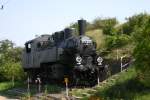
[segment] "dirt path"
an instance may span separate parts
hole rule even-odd
[[[45,95],[41,93],[39,94],[37,94],[32,97],[33,100],[43,100],[41,99],[48,100],[78,100],[74,98],[69,96],[67,98],[64,94],[60,93],[54,94],[49,94]]]
[[[0,96],[0,100],[6,100],[9,99],[3,96]]]

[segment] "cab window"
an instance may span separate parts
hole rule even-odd
[[[26,52],[29,53],[31,52],[31,43],[27,43],[25,44],[26,48]]]

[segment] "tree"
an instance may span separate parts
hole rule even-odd
[[[145,39],[139,43],[136,47],[134,51],[134,56],[136,60],[135,61],[136,69],[138,73],[139,79],[139,80],[147,86],[150,86],[150,60],[149,62],[150,56],[150,40],[146,38],[147,39]]]
[[[123,34],[131,35],[136,32],[136,30],[141,28],[141,27],[147,23],[149,16],[147,13],[142,13],[138,14],[128,18],[126,18],[127,22],[122,25],[122,29],[119,31],[122,31]]]
[[[139,27],[135,29],[134,37],[136,44],[136,49],[135,47],[134,52],[133,54],[135,58],[135,64],[136,68],[139,78],[140,81],[146,86],[150,87],[150,60],[149,62],[150,56],[150,15],[147,15],[145,18],[147,19],[143,19],[144,24],[141,25],[141,24],[141,22],[137,21],[140,22],[136,24],[140,24],[140,25],[134,25],[137,27]]]
[[[21,61],[22,48],[18,47],[14,47],[14,43],[12,43],[12,41],[7,40],[3,40],[1,41],[0,42],[0,73],[1,75],[0,80],[7,80],[14,79],[14,78],[18,80],[20,80],[24,75],[24,73],[20,63]]]

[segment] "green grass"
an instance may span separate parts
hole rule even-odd
[[[135,69],[132,67],[133,68],[129,68],[128,71],[124,71],[116,75],[112,76],[106,80],[107,81],[103,83],[99,86],[94,87],[95,92],[90,92],[92,89],[91,90],[86,88],[79,91],[78,89],[73,91],[73,95],[79,96],[84,98],[82,99],[85,100],[89,100],[89,98],[100,98],[100,100],[150,100],[150,88],[148,88],[146,87],[137,80],[136,75]],[[89,93],[90,95],[91,96],[86,96],[81,94],[83,93]]]
[[[37,93],[38,93],[38,86],[34,85],[30,85],[30,92],[27,92],[27,88],[27,84],[25,84],[21,82],[15,82],[15,86],[12,86],[12,82],[1,82],[0,85],[0,95],[3,96],[7,97],[8,98],[22,98],[20,99],[22,100],[22,99],[25,100],[30,97],[31,97]],[[56,85],[52,85],[48,84],[49,85],[42,86],[41,89],[41,93],[46,93],[44,94],[51,93],[58,93],[60,92],[62,88],[61,87]],[[26,91],[24,94],[22,94],[14,93],[7,90],[12,90],[14,89],[18,89],[22,90],[21,89]]]
[[[11,82],[1,82],[0,85],[0,91],[3,91],[9,89],[13,87]]]
[[[15,88],[22,87],[24,87],[24,84],[21,82],[17,81],[14,83],[14,87],[12,83],[13,82],[7,81],[3,82],[0,82],[0,95],[3,96],[10,98],[12,97],[16,97],[19,95],[17,94],[13,94],[8,92],[8,90]]]
[[[5,91],[9,89],[22,86],[22,82],[15,82],[13,87],[12,82],[7,81],[9,82],[7,82],[0,82],[0,92]]]

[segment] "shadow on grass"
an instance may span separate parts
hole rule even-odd
[[[16,82],[14,87],[13,85],[12,87],[12,83],[10,82],[2,82],[4,83],[0,83],[0,95],[8,98],[19,99],[23,97],[27,97],[28,95],[32,96],[39,93],[38,88],[38,86],[34,84],[35,85],[31,84],[30,87],[30,91],[27,91],[27,84],[25,84],[21,82]],[[49,85],[43,85],[42,84],[40,93],[48,93],[46,94],[51,93],[58,93],[62,91],[62,88],[59,86],[55,85],[51,85],[47,84]]]
[[[0,85],[0,95],[8,98],[15,97],[17,97],[19,95],[20,97],[20,95],[16,93],[16,95],[14,92],[14,94],[8,91],[19,87],[22,88],[24,87],[24,84],[22,82],[18,81],[14,83],[14,85],[13,87],[12,82],[8,81],[5,82],[1,82]]]
[[[126,100],[135,100],[135,98],[139,97],[137,96],[141,97],[139,96],[150,94],[150,88],[147,87],[143,87],[145,86],[141,84],[138,80],[134,78],[135,79],[131,79],[125,82],[116,84],[113,86],[109,87],[104,90],[100,91],[95,94],[95,96],[102,98],[105,100],[117,100],[115,99],[119,100],[117,99]]]

